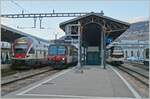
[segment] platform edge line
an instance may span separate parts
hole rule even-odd
[[[121,97],[104,97],[90,96],[85,96],[71,95],[56,95],[42,94],[22,94],[25,96],[45,96],[58,97],[62,98],[66,97],[69,98],[81,98],[92,99],[90,98],[95,99],[99,98],[98,99],[100,98],[101,99],[115,99],[113,98],[118,99],[135,99],[135,98]]]
[[[121,78],[128,88],[129,90],[130,88],[130,90],[133,94],[135,97],[135,98],[140,99],[141,99],[141,97],[138,93],[127,81],[128,80],[124,80],[126,79],[115,69],[111,66],[108,66]]]
[[[34,89],[38,87],[44,83],[45,83],[54,79],[70,71],[76,67],[73,67],[73,68],[66,70],[63,71],[58,73],[59,74],[55,74],[48,79],[36,85],[25,90],[15,95],[22,95],[33,89]]]

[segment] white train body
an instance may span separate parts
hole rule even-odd
[[[13,42],[12,53],[13,53],[12,60],[12,66],[16,68],[32,68],[33,66],[36,67],[46,64],[47,64],[48,60],[47,62],[48,49],[49,43],[43,40],[42,42],[42,40],[38,40],[34,38],[28,37],[23,37],[16,39],[14,43]]]
[[[124,54],[122,48],[119,46],[113,46],[108,49],[107,50],[107,57],[106,61],[109,63],[113,64],[118,65],[122,64],[124,60]]]

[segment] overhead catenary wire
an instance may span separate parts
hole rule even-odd
[[[18,7],[18,8],[22,10],[22,14],[24,14],[25,11],[30,12],[28,11],[24,8],[18,3],[13,0],[10,1]],[[36,18],[33,18],[34,22],[34,26],[32,27],[21,27],[17,26],[17,28],[23,29],[28,28],[36,28]],[[41,29],[41,24],[40,27]]]
[[[21,5],[13,0],[11,0],[12,3],[16,5],[16,6],[22,10],[22,15],[24,12],[25,11],[26,11]]]

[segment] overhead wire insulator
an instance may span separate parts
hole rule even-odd
[[[40,29],[42,29],[42,17],[39,17],[40,23]]]
[[[37,18],[35,16],[34,20],[34,24],[33,28],[36,28],[36,24]]]

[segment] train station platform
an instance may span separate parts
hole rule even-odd
[[[64,70],[52,76],[46,78],[41,81],[34,83],[30,85],[15,92],[13,92],[3,97],[7,98],[11,97],[12,98],[55,98],[66,98],[75,98],[79,99],[81,98],[85,99],[90,98],[103,98],[101,99],[110,98],[108,99],[113,98],[111,99],[118,98],[126,98],[124,99],[131,98],[140,98],[139,94],[134,89],[119,73],[119,72],[112,67],[108,65],[106,69],[100,68],[100,66],[95,66],[91,65],[93,66],[84,66],[82,70],[83,70],[83,72],[79,72],[81,71],[76,67],[72,67],[74,68]]]
[[[1,64],[1,69],[9,69],[11,65],[12,64]]]

